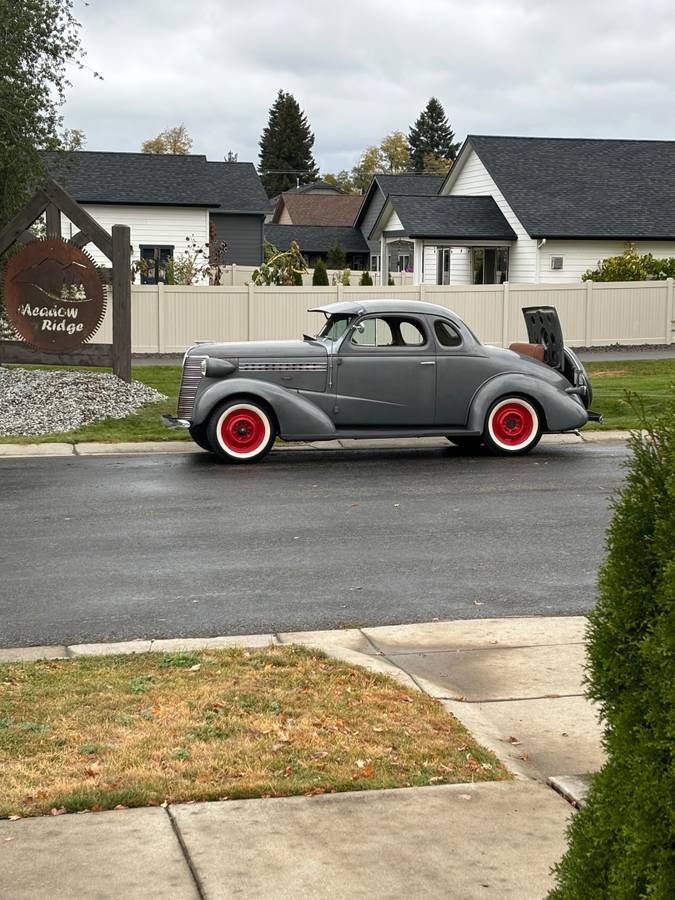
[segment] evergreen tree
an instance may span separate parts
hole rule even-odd
[[[329,249],[326,260],[327,268],[333,270],[341,270],[345,268],[347,260],[345,249],[337,240]]]
[[[315,264],[312,281],[312,286],[328,286],[329,284],[328,276],[325,262],[322,258],[318,258]]]
[[[451,128],[442,105],[436,98],[432,97],[425,108],[409,131],[408,141],[410,148],[412,166],[416,172],[425,172],[425,157],[430,155],[436,158],[451,161],[455,159],[457,150],[461,144],[454,142],[454,133]]]
[[[318,178],[318,169],[312,154],[314,136],[309,127],[306,116],[293,96],[280,90],[275,101],[270,110],[268,123],[259,140],[261,179],[270,197],[296,186],[298,177],[301,184],[311,183]]]

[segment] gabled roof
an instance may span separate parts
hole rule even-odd
[[[675,240],[675,141],[650,141],[628,140],[511,137],[469,135],[457,161],[447,177],[446,184],[451,185],[461,168],[462,159],[473,148],[529,235],[534,238],[648,240]]]
[[[209,207],[221,212],[252,213],[262,214],[269,209],[265,191],[252,163],[209,162],[204,155],[184,155],[73,151],[52,151],[41,154],[48,173],[79,202],[100,204],[194,206]]]
[[[375,174],[363,198],[354,222],[354,226],[359,226],[372,199],[374,193],[380,192],[384,200],[388,194],[402,195],[429,196],[437,195],[445,180],[445,176],[441,175],[407,174],[397,175]]]
[[[369,248],[360,230],[350,226],[304,226],[264,224],[264,235],[265,239],[281,250],[288,250],[293,239],[298,242],[301,251],[316,253],[326,253],[334,244],[339,243],[347,253],[369,253]]]
[[[361,195],[329,194],[295,194],[284,192],[280,198],[274,213],[273,222],[277,223],[284,205],[294,224],[299,225],[324,225],[351,226],[361,203]]]
[[[371,232],[370,239],[381,232],[382,226],[393,209],[400,220],[404,230],[402,234],[409,238],[437,238],[463,240],[486,240],[513,241],[518,239],[516,234],[491,196],[400,196],[390,195]]]

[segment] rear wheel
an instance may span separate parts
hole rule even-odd
[[[489,410],[485,424],[484,441],[492,453],[499,455],[522,455],[532,450],[539,442],[542,431],[541,417],[534,405],[522,397],[507,397],[496,401]]]
[[[211,449],[224,461],[234,463],[251,463],[262,459],[269,451],[276,438],[276,427],[269,412],[261,405],[253,401],[245,400],[238,401],[234,400],[223,403],[214,411],[209,420],[207,428],[207,438]]]

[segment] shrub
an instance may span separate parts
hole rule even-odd
[[[345,269],[341,274],[341,282],[343,286],[350,286],[351,280],[351,273],[349,269]]]
[[[600,600],[589,618],[589,655],[588,696],[599,703],[604,724],[604,742],[609,759],[593,781],[586,806],[570,823],[568,852],[556,868],[557,886],[550,896],[551,900],[590,900],[600,898],[665,900],[672,897],[675,884],[675,390],[667,408],[646,436],[633,435],[630,442],[632,453],[625,485],[616,499],[608,537],[608,554],[599,576]]]
[[[323,259],[319,258],[315,265],[312,280],[312,286],[328,286],[329,283],[326,265]]]
[[[343,247],[339,242],[335,242],[328,251],[326,263],[328,269],[341,270],[346,266],[346,253]]]
[[[389,274],[388,279],[388,286],[394,286],[395,284],[393,277],[391,274]]]
[[[359,284],[362,286],[372,286],[373,284],[372,277],[368,271],[363,271],[360,278]]]
[[[664,259],[655,259],[651,253],[640,255],[634,244],[629,244],[624,254],[603,259],[595,270],[589,270],[582,276],[582,280],[611,282],[657,280],[664,280],[670,277],[675,277],[675,257]]]

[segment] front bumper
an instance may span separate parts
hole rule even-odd
[[[186,429],[190,427],[190,424],[188,420],[166,415],[162,415],[161,418],[164,425],[169,428],[176,429]]]

